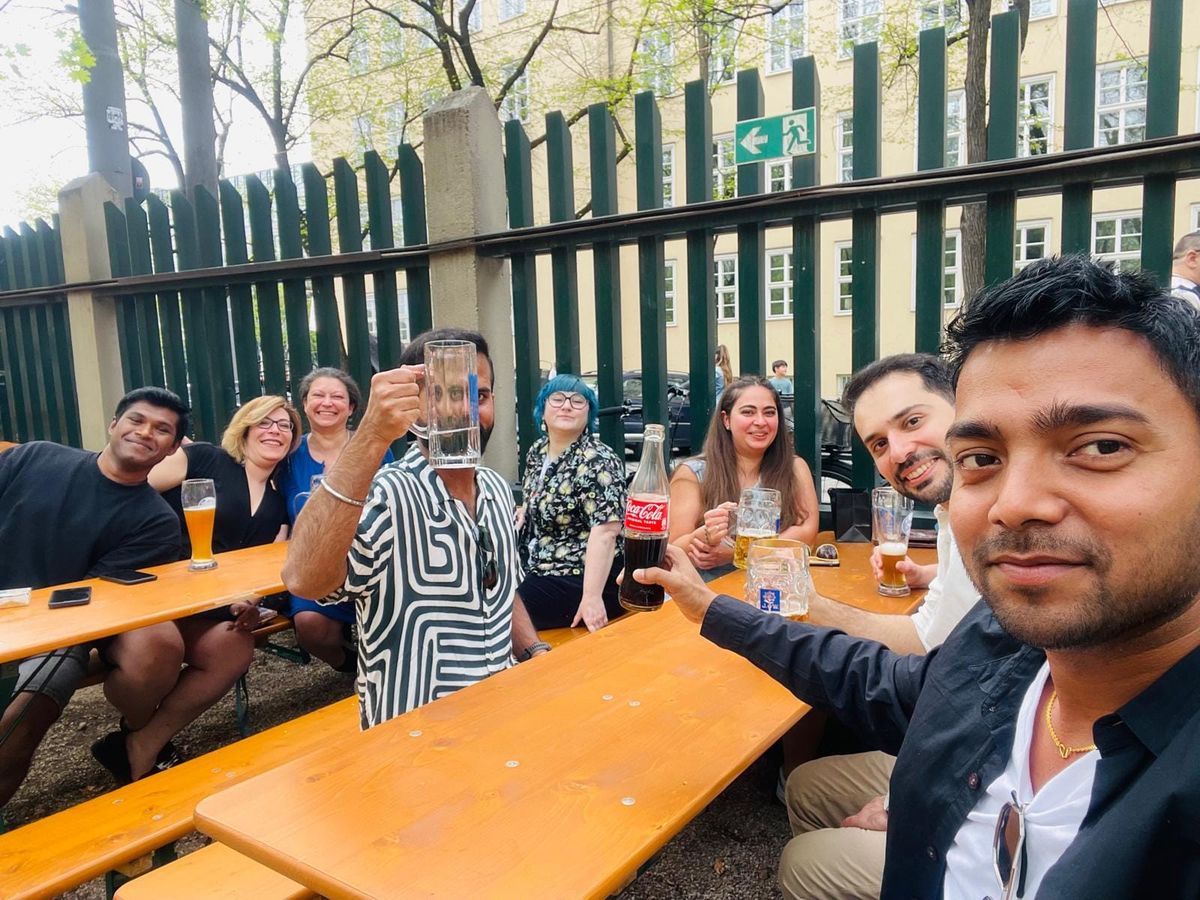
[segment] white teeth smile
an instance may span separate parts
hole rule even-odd
[[[908,473],[904,477],[904,481],[912,481],[918,479],[926,473],[934,464],[937,460],[931,459]]]

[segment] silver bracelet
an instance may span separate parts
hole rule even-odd
[[[319,486],[327,491],[334,498],[346,504],[361,508],[365,506],[365,500],[355,500],[341,493],[337,490],[329,483],[327,477],[320,481]]]

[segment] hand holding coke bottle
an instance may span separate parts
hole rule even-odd
[[[639,583],[632,578],[633,570],[657,567],[663,560],[668,540],[669,518],[669,483],[666,472],[663,453],[665,431],[662,425],[648,425],[645,429],[641,462],[630,487],[625,517],[625,567],[619,598],[621,605],[630,611],[652,611],[661,608],[665,595],[661,585]]]

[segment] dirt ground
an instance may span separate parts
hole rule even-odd
[[[769,753],[739,778],[651,861],[621,896],[633,900],[677,900],[695,898],[742,900],[780,897],[775,884],[775,866],[789,833],[785,810],[773,796],[778,762]],[[116,727],[116,714],[106,702],[98,685],[80,691],[40,748],[29,777],[4,811],[11,828],[29,822],[112,789],[111,777],[90,757],[89,744]],[[352,679],[316,662],[303,667],[259,651],[249,674],[252,726],[257,731],[301,715],[353,693]],[[230,695],[181,733],[174,741],[187,758],[197,756],[238,739],[233,700]],[[68,900],[103,900],[104,890],[102,877],[64,895]],[[183,854],[204,845],[208,839],[194,832],[178,843],[177,850]],[[291,634],[277,635],[277,643],[291,643]]]

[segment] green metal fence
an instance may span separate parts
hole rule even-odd
[[[0,303],[0,438],[16,441],[47,440],[79,445],[80,434],[66,297],[62,293],[51,294]],[[59,228],[39,218],[32,227],[23,223],[17,231],[6,227],[0,237],[0,292],[26,290],[62,284],[64,280]]]
[[[510,259],[522,455],[534,437],[528,420],[540,379],[538,257],[549,258],[555,365],[563,371],[580,369],[578,254],[591,254],[598,378],[601,405],[619,405],[625,365],[642,368],[646,421],[667,420],[663,242],[684,241],[693,434],[699,435],[713,408],[712,360],[717,337],[712,255],[715,235],[736,233],[739,259],[738,342],[743,372],[765,372],[764,231],[782,226],[791,232],[796,446],[819,476],[820,334],[819,255],[822,229],[835,220],[852,222],[852,363],[856,369],[877,357],[880,343],[880,221],[885,215],[916,214],[916,349],[936,350],[941,340],[944,213],[947,205],[986,203],[986,280],[992,283],[1012,273],[1016,200],[1037,194],[1062,196],[1062,251],[1089,252],[1092,192],[1105,187],[1142,185],[1145,228],[1141,264],[1164,278],[1169,270],[1176,179],[1200,175],[1200,136],[1177,137],[1182,0],[1153,0],[1151,8],[1146,141],[1095,149],[1096,0],[1068,0],[1065,145],[1061,153],[1017,159],[1019,22],[1016,10],[995,16],[991,33],[987,162],[946,169],[946,34],[940,27],[920,33],[917,172],[880,178],[881,90],[878,47],[862,43],[853,52],[853,180],[822,185],[818,154],[792,159],[792,190],[765,194],[762,164],[740,166],[734,199],[712,201],[712,114],[706,85],[695,81],[684,88],[685,203],[663,209],[661,117],[654,96],[642,93],[635,101],[636,210],[621,212],[617,203],[617,135],[609,108],[597,103],[586,115],[590,218],[576,218],[572,137],[561,113],[547,116],[546,158],[549,222],[535,225],[530,142],[520,122],[507,122],[504,132],[509,229],[457,240],[444,248]],[[313,364],[345,364],[366,388],[371,368],[369,341],[378,340],[378,366],[391,366],[401,350],[396,275],[405,272],[412,333],[431,325],[428,259],[443,248],[427,242],[423,170],[413,148],[403,145],[396,165],[404,214],[402,247],[395,247],[388,169],[376,153],[367,153],[360,172],[338,159],[328,179],[311,165],[300,168],[303,205],[290,172],[276,172],[271,191],[260,179],[247,178],[244,193],[223,182],[217,199],[203,191],[106,211],[115,280],[92,289],[119,298],[122,361],[127,384],[164,383],[193,402],[199,436],[215,440],[237,402],[263,392],[288,393]],[[9,400],[0,424],[6,434],[73,438],[69,356],[61,300],[25,288],[61,281],[61,265],[38,281],[10,262],[53,240],[44,225],[5,236],[0,305]],[[805,56],[793,63],[790,108],[822,107],[816,61]],[[737,80],[737,115],[740,120],[786,110],[765,110],[759,73],[743,69]],[[623,303],[619,249],[636,245],[638,302]],[[623,347],[622,318],[639,316],[639,348]],[[369,334],[365,298],[370,278],[378,316],[375,335]],[[623,441],[620,422],[605,420],[601,434],[616,447]],[[873,476],[869,459],[855,460],[855,482],[866,486]],[[47,427],[29,428],[30,404],[52,395],[39,414]],[[51,346],[62,349],[49,362],[29,348]],[[58,395],[42,393],[50,383],[63,387]],[[332,221],[340,252],[332,254]],[[360,220],[364,189],[367,223]]]

